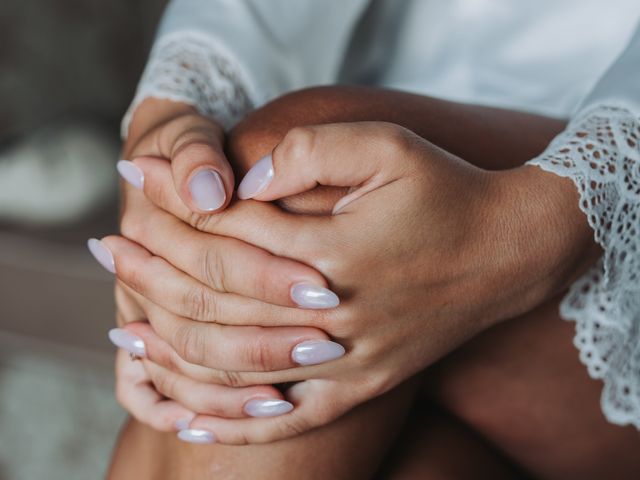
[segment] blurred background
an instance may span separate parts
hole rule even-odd
[[[102,478],[124,414],[113,396],[113,348],[107,340],[107,331],[113,324],[112,278],[95,262],[86,249],[86,239],[117,231],[117,178],[115,169],[119,148],[119,121],[132,97],[165,2],[158,0],[1,0],[0,5],[0,181],[0,480],[35,479],[65,480]]]

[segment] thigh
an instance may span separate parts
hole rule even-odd
[[[640,434],[632,427],[620,427],[607,422],[600,409],[601,382],[590,379],[584,366],[580,364],[577,349],[573,346],[574,324],[560,319],[558,311],[559,297],[521,317],[501,324],[479,336],[441,361],[430,370],[425,387],[430,396],[536,477],[566,479],[631,479],[640,478]]]
[[[493,446],[462,422],[424,398],[418,398],[401,434],[393,446],[376,478],[380,480],[475,480],[480,477],[495,480],[523,479],[527,477],[507,458]]]

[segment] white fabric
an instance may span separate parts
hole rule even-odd
[[[609,421],[619,424],[632,424],[640,430],[640,27],[625,50],[584,101],[578,113],[563,133],[556,137],[543,154],[528,162],[549,171],[572,179],[580,192],[580,205],[594,231],[596,241],[603,247],[604,256],[593,268],[573,285],[561,305],[562,317],[576,321],[576,336],[574,341],[591,376],[604,381],[602,408]]]
[[[123,135],[136,105],[149,95],[185,101],[229,128],[250,109],[288,91],[310,85],[343,82],[364,83],[403,89],[447,99],[512,108],[561,117],[573,117],[570,124],[532,164],[572,179],[581,193],[581,206],[606,254],[589,273],[575,283],[562,305],[561,315],[577,322],[576,343],[592,377],[604,379],[603,412],[612,423],[640,425],[640,247],[638,243],[640,224],[640,151],[638,145],[640,105],[640,34],[632,35],[640,18],[640,3],[636,0],[539,0],[533,3],[510,0],[268,0],[173,0],[168,7],[139,89],[123,125]]]
[[[195,107],[201,114],[217,120],[225,129],[229,129],[254,107],[246,91],[243,74],[236,64],[229,61],[230,55],[221,53],[224,49],[223,45],[217,43],[207,36],[194,31],[166,35],[159,38],[155,44],[150,55],[150,59],[144,72],[136,95],[123,120],[121,135],[125,137],[135,109],[145,99],[151,97],[186,103]]]

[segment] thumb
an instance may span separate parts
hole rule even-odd
[[[396,144],[396,139],[406,135],[403,129],[395,125],[377,122],[361,122],[299,127],[290,130],[276,147],[271,154],[264,157],[249,170],[238,187],[238,198],[243,199],[253,198],[257,200],[270,201],[297,194],[310,190],[319,185],[342,187],[352,187],[351,192],[336,203],[333,209],[334,214],[355,199],[393,180],[393,168],[389,168],[396,156],[392,147]]]
[[[199,115],[186,115],[175,119],[148,134],[135,148],[132,155],[134,158],[147,157],[162,157],[170,160],[174,185],[179,196],[191,211],[199,213],[213,213],[227,206],[232,196],[234,183],[233,171],[223,152],[223,131],[217,124]],[[134,173],[141,174],[135,165],[125,161],[119,163],[118,169],[125,179],[135,177]],[[138,181],[135,186],[140,186],[142,182]]]

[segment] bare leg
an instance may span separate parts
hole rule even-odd
[[[380,398],[361,406],[330,425],[292,439],[265,445],[235,446],[212,445],[208,446],[186,444],[177,440],[175,434],[158,433],[132,419],[126,426],[118,442],[109,478],[116,480],[134,478],[138,480],[183,479],[238,479],[253,478],[262,480],[295,478],[306,479],[334,479],[355,480],[372,478],[402,426],[416,388],[415,381],[413,385],[407,384]]]
[[[474,480],[480,477],[494,480],[519,479],[525,478],[508,459],[465,424],[425,399],[419,398],[414,406],[401,435],[393,446],[376,478],[398,480],[415,480],[419,479],[440,480]]]
[[[618,427],[607,422],[600,409],[599,400],[602,384],[590,379],[584,366],[580,364],[577,351],[573,345],[574,325],[559,318],[557,300],[542,306],[520,318],[506,322],[479,336],[432,368],[426,387],[430,396],[537,478],[580,479],[640,479],[640,434],[632,427]]]

